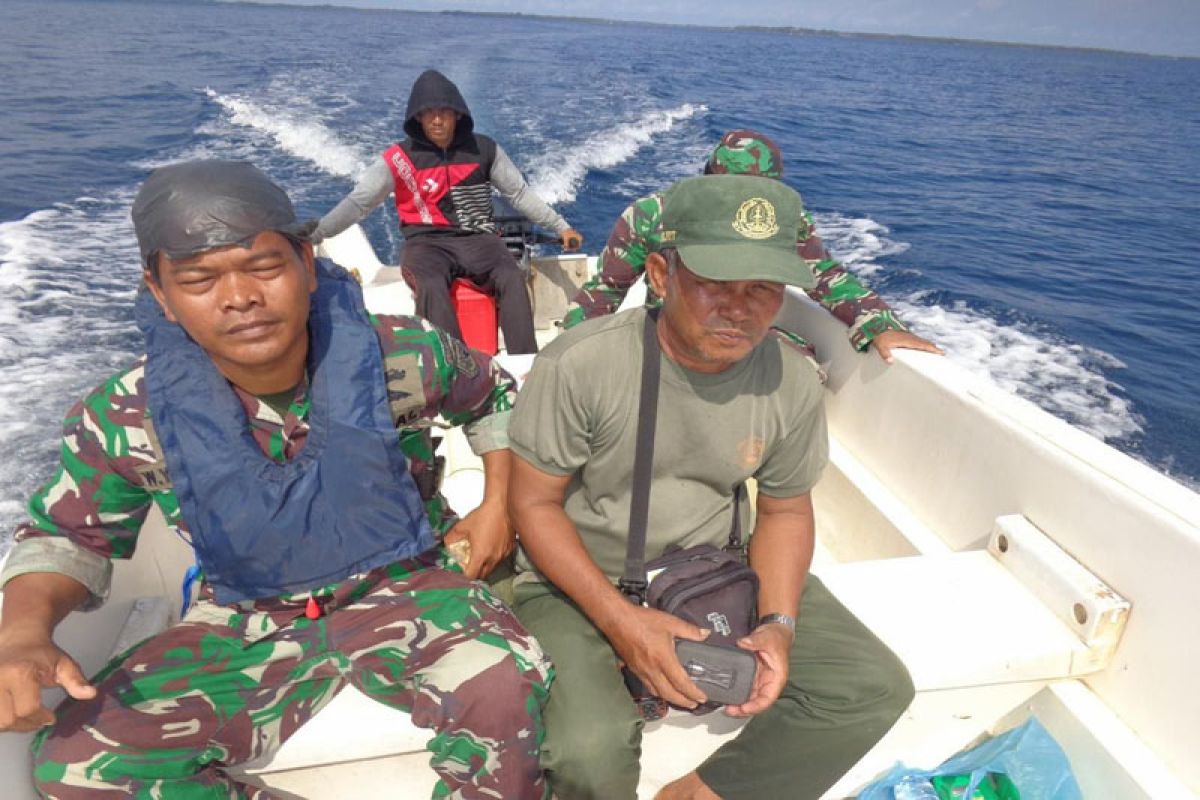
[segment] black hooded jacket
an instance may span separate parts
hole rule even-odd
[[[496,143],[489,137],[474,133],[474,122],[464,98],[455,84],[436,70],[427,70],[414,82],[408,102],[404,127],[407,138],[387,150],[383,156],[392,174],[402,234],[406,237],[428,233],[475,233],[496,231],[491,208],[491,186],[489,179],[496,153]],[[460,114],[451,145],[444,151],[425,136],[416,115],[430,108],[451,108]]]

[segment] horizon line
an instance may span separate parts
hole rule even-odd
[[[187,2],[317,9],[343,9],[363,12],[477,16],[542,19],[613,25],[631,25],[688,28],[719,31],[745,31],[793,35],[811,35],[853,38],[913,40],[933,42],[1050,49],[1138,56],[1153,58],[1200,60],[1200,55],[1180,55],[1121,49],[1111,47],[1042,43],[924,34],[886,33],[791,26],[726,25],[699,23],[647,21],[643,20],[529,12],[449,9],[436,10],[395,7],[368,7],[327,2],[317,3],[300,3],[283,0],[181,0]]]

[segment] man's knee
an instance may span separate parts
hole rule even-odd
[[[508,263],[499,263],[491,271],[490,278],[498,293],[502,294],[509,291],[525,291],[526,274],[509,258]]]
[[[892,657],[885,665],[885,670],[881,674],[881,681],[885,688],[885,700],[882,705],[893,723],[906,711],[911,704],[915,696],[915,688],[910,674],[903,662],[892,653]]]
[[[535,729],[540,734],[542,727],[541,712],[547,701],[553,674],[549,661],[537,641],[521,627],[515,616],[497,600],[489,597],[488,605],[478,610],[488,618],[479,628],[476,635],[465,637],[429,663],[419,668],[421,683],[433,691],[419,693],[412,710],[415,724],[436,728],[448,725],[463,725],[482,735],[501,736],[520,730]],[[382,658],[383,666],[376,664],[374,655],[364,662],[372,673],[403,665],[391,665],[386,657]]]
[[[891,727],[909,707],[915,695],[915,691],[911,676],[903,662],[887,648],[881,644],[876,651],[866,655],[853,674],[853,685],[856,696],[854,700],[858,711],[870,719],[872,727],[879,726],[885,731]]]
[[[70,766],[69,762],[65,760],[72,751],[79,749],[65,741],[66,737],[58,736],[53,726],[41,730],[35,737],[31,745],[34,784],[40,796],[48,797],[54,796],[60,788]]]
[[[100,743],[84,727],[55,725],[39,732],[32,744],[34,786],[42,797],[74,797],[101,796],[106,792],[117,793],[127,791],[135,774],[126,755],[105,751]]]
[[[542,753],[542,763],[557,797],[563,800],[575,800],[583,798],[602,798],[633,797],[639,777],[638,764],[640,753],[640,728],[635,719],[608,717],[594,720],[581,720],[562,730],[550,729]]]
[[[414,268],[406,265],[401,267],[401,274],[409,288],[415,292],[448,290],[450,279],[447,273],[421,268]]]
[[[499,714],[504,718],[496,721],[497,729],[519,730],[534,725],[540,733],[542,726],[542,711],[548,700],[553,674],[549,662],[536,647],[532,650],[514,652],[498,663],[478,675],[456,694],[465,707],[472,707],[471,713],[491,717]]]

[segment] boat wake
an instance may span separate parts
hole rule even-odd
[[[876,260],[906,252],[910,244],[890,239],[890,229],[869,218],[854,218],[835,213],[814,213],[814,221],[823,240],[840,261],[860,277],[867,278],[878,274],[884,267]]]
[[[132,302],[140,273],[139,258],[128,213],[132,190],[99,197],[83,197],[0,224],[0,388],[0,441],[4,441],[4,457],[0,464],[0,553],[4,550],[14,525],[24,520],[24,502],[37,483],[51,476],[63,414],[82,392],[133,361],[141,343],[132,322]]]
[[[551,205],[574,202],[587,174],[592,169],[610,169],[627,161],[657,136],[673,129],[680,122],[708,111],[705,105],[688,103],[673,109],[646,112],[637,119],[594,134],[578,145],[564,145],[533,159],[529,164],[530,184],[534,191]]]
[[[1052,338],[1050,334],[1032,332],[1016,325],[1003,324],[957,301],[950,308],[921,304],[922,294],[918,293],[892,303],[900,316],[915,332],[934,340],[945,349],[950,358],[976,375],[987,377],[1002,388],[1030,400],[1049,412],[1105,441],[1128,439],[1141,432],[1142,427],[1128,400],[1122,397],[1120,385],[1108,379],[1102,370],[1122,369],[1125,364],[1107,352]]]
[[[330,176],[355,178],[367,167],[369,157],[324,125],[311,109],[301,110],[237,96],[221,94],[207,87],[204,93],[225,111],[231,124],[253,129],[267,136],[277,148],[290,155],[311,163]]]
[[[1001,322],[959,300],[943,306],[934,300],[930,291],[916,291],[897,297],[885,296],[904,322],[917,333],[938,343],[953,362],[1092,434],[1105,441],[1126,440],[1142,432],[1141,422],[1119,385],[1106,377],[1105,370],[1121,369],[1126,365],[1111,354],[1071,342],[1049,330],[1039,330],[1035,324]],[[908,244],[891,239],[887,228],[868,218],[854,218],[836,214],[819,214],[814,216],[821,236],[835,256],[853,272],[869,281],[885,277],[887,266],[878,260],[908,250]]]

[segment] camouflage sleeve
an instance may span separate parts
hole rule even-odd
[[[140,432],[144,407],[139,398],[130,398],[127,376],[118,376],[71,409],[64,422],[60,464],[55,475],[29,502],[30,521],[16,530],[16,543],[0,578],[0,586],[17,575],[32,572],[58,572],[70,576],[88,588],[92,595],[89,608],[100,604],[107,595],[111,576],[111,558],[129,558],[135,550],[138,533],[153,499],[132,470],[140,455],[132,452],[140,440],[130,432]]]
[[[569,328],[583,321],[615,312],[628,291],[644,273],[647,255],[660,245],[662,236],[662,195],[655,194],[637,200],[625,209],[615,224],[600,256],[598,273],[583,285],[572,301],[562,322],[563,328]]]
[[[827,375],[817,358],[815,347],[805,339],[792,331],[777,327],[772,327],[769,332],[776,337],[782,345],[795,351],[802,355],[813,368],[822,384],[827,383]]]
[[[92,610],[101,606],[107,599],[111,585],[112,571],[112,562],[81,547],[65,537],[47,536],[21,539],[12,548],[0,574],[0,589],[14,578],[24,574],[53,572],[73,578],[88,589],[89,597],[78,610]]]
[[[460,340],[415,317],[379,317],[391,328],[392,346],[387,356],[389,394],[402,389],[409,401],[411,410],[402,427],[425,429],[439,416],[452,426],[462,425],[473,450],[478,454],[507,447],[507,419],[516,395],[515,380],[487,354],[469,348]],[[399,371],[393,366],[407,360],[412,368]]]
[[[886,330],[906,330],[883,299],[864,285],[832,257],[816,232],[810,216],[808,228],[809,235],[797,244],[798,253],[812,269],[817,279],[817,286],[807,292],[812,299],[823,306],[848,327],[851,344],[858,350],[865,350],[876,336]]]
[[[383,346],[388,397],[399,435],[400,444],[423,500],[429,521],[439,535],[444,535],[459,519],[440,493],[442,458],[434,454],[437,443],[430,431],[439,417],[452,426],[462,425],[473,452],[479,454],[508,447],[507,422],[516,393],[515,381],[486,354],[467,348],[461,341],[437,329],[418,317],[371,316]]]

